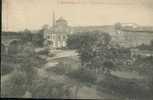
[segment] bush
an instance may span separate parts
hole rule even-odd
[[[62,98],[64,97],[66,93],[65,94],[65,89],[63,88],[65,85],[64,83],[60,83],[55,81],[56,80],[46,79],[38,79],[40,80],[36,80],[32,86],[31,89],[32,95],[33,93],[33,98]]]
[[[56,66],[54,67],[53,67],[50,69],[51,71],[56,73],[57,74],[61,75],[65,74],[66,71],[64,67],[62,66]]]
[[[75,79],[83,83],[94,84],[96,82],[97,78],[95,75],[95,73],[92,73],[94,72],[88,69],[83,69],[79,68],[79,69],[71,71],[71,72],[67,74],[70,78]]]
[[[9,72],[13,71],[14,68],[8,64],[6,63],[1,63],[1,75],[5,75],[11,73]]]
[[[25,77],[23,73],[21,72],[14,72],[13,75],[12,73],[9,79],[10,80],[7,80],[1,83],[1,96],[4,97],[22,97],[24,95],[25,91],[25,86],[24,88],[25,82]]]
[[[46,48],[45,50],[41,50],[37,52],[37,54],[44,55],[48,55],[49,52]]]
[[[134,80],[126,79],[122,79],[114,76],[111,76],[107,77],[99,83],[98,84],[98,88],[96,89],[100,89],[99,90],[104,92],[115,93],[113,94],[117,95],[130,98],[142,98],[137,100],[144,100],[142,99],[146,100],[143,98],[148,98],[150,94],[149,95],[149,91],[148,91],[145,86],[140,86],[140,83],[142,83],[142,81]]]

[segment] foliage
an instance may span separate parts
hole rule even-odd
[[[150,43],[152,47],[153,49],[153,41],[152,39]]]
[[[80,88],[82,85],[86,85],[91,86],[92,84],[96,84],[95,83],[97,79],[97,78],[93,72],[94,71],[92,71],[88,69],[79,68],[75,70],[70,71],[72,72],[67,73],[67,76],[72,79],[76,82],[75,84],[76,86],[74,94],[74,96],[77,100],[78,95],[77,97]]]
[[[6,63],[2,62],[1,63],[1,75],[5,75],[8,74],[13,71],[14,67],[13,69],[12,65],[9,64],[5,62]]]
[[[72,71],[73,70],[71,66],[72,65],[67,62],[59,62],[56,66],[49,68],[47,68],[47,71],[51,71],[57,73],[55,74],[63,75],[68,73]]]
[[[110,44],[111,38],[109,34],[107,33],[103,33],[97,31],[93,32],[89,32],[77,34],[75,34],[71,36],[70,35],[67,41],[67,44],[70,49],[77,49],[78,52],[81,60],[82,65],[86,67],[88,67],[92,69],[97,69],[101,68],[103,71],[106,70],[107,70],[108,73],[111,69],[112,70],[116,69],[117,66],[121,66],[127,64],[128,59],[130,59],[131,53],[129,49],[127,49],[119,47],[117,48],[113,46]],[[105,64],[109,62],[111,64]]]
[[[40,29],[38,32],[32,35],[32,40],[33,44],[37,47],[43,47],[44,39],[44,35],[43,37],[44,33],[44,29]]]
[[[5,56],[6,52],[6,50],[5,46],[1,43],[1,56],[5,55],[3,56]]]
[[[22,51],[21,45],[22,46],[23,45],[21,40],[16,40],[12,41],[9,45],[8,50],[8,54],[9,56],[13,56]]]
[[[117,30],[121,29],[121,23],[116,23],[115,26],[116,31]]]
[[[95,52],[94,52],[96,48],[95,49],[96,45],[100,45],[98,46],[102,45],[98,43],[102,43],[106,41],[100,41],[104,39],[103,38],[104,37],[105,37],[108,35],[104,33],[105,34],[101,33],[101,34],[97,32],[93,32],[93,33],[89,32],[83,33],[75,34],[73,35],[68,38],[67,43],[68,47],[73,49],[77,49],[80,55],[80,56],[82,63],[83,64],[90,61],[95,55]],[[98,41],[98,37],[101,37],[102,37],[102,38],[100,38]],[[101,35],[102,34],[104,35]]]
[[[58,65],[56,66],[49,69],[49,70],[56,73],[57,74],[62,75],[66,73],[66,70],[64,66],[60,65],[61,66]]]
[[[26,29],[22,32],[22,35],[21,40],[24,42],[32,41],[32,34],[30,30]]]
[[[138,57],[134,63],[133,66],[133,70],[137,71],[138,72],[142,75],[145,76],[146,80],[148,83],[148,85],[151,91],[153,91],[153,84],[152,86],[153,82],[153,57],[151,56],[149,57]]]
[[[24,95],[25,89],[24,84],[25,86],[25,74],[24,76],[23,72],[19,71],[14,71],[16,72],[12,73],[10,78],[8,79],[10,80],[7,80],[1,83],[1,96],[4,97],[22,97],[20,96]]]
[[[49,51],[48,49],[43,49],[45,50],[42,50],[36,53],[39,55],[48,55]]]
[[[94,72],[88,69],[84,69],[80,68],[79,69],[71,71],[72,72],[67,73],[67,77],[68,76],[73,79],[77,80],[79,82],[86,83],[90,83],[91,84],[95,83],[96,79],[97,79],[94,73],[92,73]]]
[[[89,42],[93,43],[96,39],[96,37],[94,36],[97,36],[90,33],[86,33],[88,32],[84,33],[81,33],[70,35],[67,41],[67,43],[68,47],[72,49],[76,49],[80,50],[82,46],[87,46],[84,44],[88,44],[88,42]]]
[[[133,66],[135,67],[133,69],[139,72],[144,75],[149,76],[151,76],[149,77],[153,76],[153,65],[152,67],[153,63],[153,57],[151,56],[149,57],[138,57],[134,63]]]
[[[138,49],[143,50],[148,50],[152,51],[153,49],[153,40],[151,40],[149,45],[147,45],[143,44],[137,47]]]
[[[98,83],[98,85],[97,89],[103,92],[106,92],[111,93],[115,95],[126,97],[131,98],[135,98],[137,100],[137,99],[140,100],[146,100],[146,98],[151,98],[151,95],[149,91],[147,90],[145,85],[141,85],[139,84],[144,82],[143,81],[127,79],[120,78],[113,76],[108,76],[110,77],[106,77],[105,79]]]
[[[36,67],[42,66],[43,63],[41,62],[43,62],[41,58],[40,60],[39,56],[38,58],[34,50],[34,47],[32,43],[31,42],[27,42],[23,45],[22,46],[22,52],[18,53],[14,59],[16,60],[16,61],[20,66],[20,70],[24,72],[26,75],[26,81],[27,89],[29,88],[32,83],[33,79],[35,79],[36,75],[37,75],[36,72]]]
[[[62,98],[64,97],[66,93],[69,93],[67,96],[67,98],[68,98],[70,94],[70,92],[67,92],[65,91],[67,90],[69,91],[69,88],[65,88],[63,87],[67,84],[56,82],[55,80],[47,79],[49,78],[45,79],[35,80],[35,81],[32,86],[31,88],[31,92],[32,92],[34,98]]]

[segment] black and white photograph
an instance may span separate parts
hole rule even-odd
[[[153,0],[2,0],[2,16],[1,45],[1,98],[14,98],[51,99],[89,99],[112,100],[153,100]]]

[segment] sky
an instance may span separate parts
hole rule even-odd
[[[61,16],[69,22],[67,23],[71,26],[77,26],[98,25],[111,25],[117,23],[115,22],[128,23],[136,23],[140,25],[142,25],[153,26],[153,0],[2,0],[2,30],[5,31],[20,31],[26,29],[35,30],[40,29],[43,25],[47,24],[51,26],[52,24],[52,14],[54,10],[56,18],[57,19]]]

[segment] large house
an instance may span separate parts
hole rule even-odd
[[[44,37],[46,41],[45,42],[44,44],[48,46],[50,49],[61,48],[66,46],[66,42],[67,38],[70,33],[70,27],[68,25],[67,21],[61,17],[57,20],[55,20],[54,14],[53,16],[53,24],[51,28],[47,28],[44,33],[46,33],[43,35],[45,35]]]

